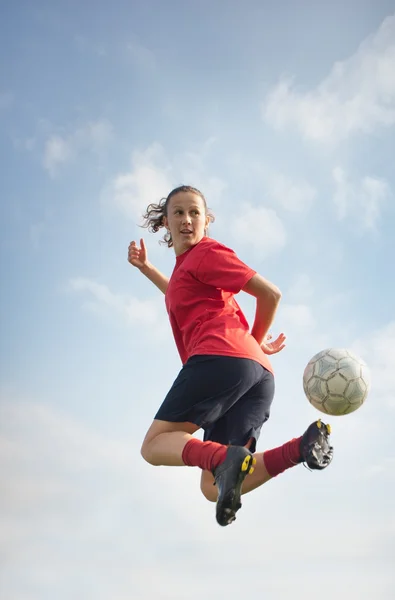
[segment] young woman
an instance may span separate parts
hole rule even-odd
[[[175,341],[183,366],[148,429],[141,450],[143,458],[152,465],[195,466],[202,470],[201,489],[207,499],[216,503],[216,516],[218,524],[225,526],[232,522],[241,505],[240,497],[291,467],[303,462],[313,469],[324,469],[332,461],[333,449],[329,443],[330,428],[319,420],[311,424],[303,435],[277,448],[260,453],[254,453],[262,425],[268,420],[274,393],[273,369],[267,356],[284,349],[285,336],[281,334],[271,343],[268,334],[281,298],[279,289],[241,261],[231,249],[207,236],[209,223],[213,220],[202,192],[190,186],[182,186],[173,190],[158,204],[148,205],[144,225],[154,232],[165,227],[164,242],[175,251],[175,266],[170,279],[157,270],[148,260],[146,247],[142,238],[139,247],[134,240],[129,245],[128,260],[165,294],[165,302]],[[252,330],[234,297],[240,290],[257,298],[255,319]],[[199,429],[204,429],[204,441],[192,436]]]

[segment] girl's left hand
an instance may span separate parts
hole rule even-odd
[[[286,337],[282,332],[275,341],[271,342],[269,341],[273,337],[269,334],[267,335],[265,341],[261,345],[262,350],[265,354],[270,355],[280,352],[285,346]]]

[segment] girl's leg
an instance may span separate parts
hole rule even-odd
[[[162,465],[169,466],[185,466],[182,456],[185,446],[193,437],[194,433],[200,429],[197,425],[188,422],[176,423],[158,420],[154,420],[146,434],[141,449],[141,453],[144,459],[149,463],[156,466]]]
[[[257,453],[253,455],[256,459],[256,463],[254,467],[254,471],[244,480],[242,488],[242,495],[252,491],[259,487],[271,479],[273,479],[266,469],[263,459],[263,453]],[[214,484],[214,477],[210,471],[203,471],[201,477],[201,490],[206,499],[212,502],[216,502],[218,492],[217,488]]]
[[[199,467],[203,470],[211,471],[215,469],[224,462],[227,455],[228,448],[224,445],[216,442],[208,441],[204,442],[195,438],[191,435],[199,429],[198,425],[188,422],[178,423],[156,420],[154,421],[147,433],[141,449],[141,454],[146,461],[155,466],[192,466]]]
[[[192,434],[199,428],[190,422],[177,423],[155,420],[147,433],[140,452],[147,462],[153,465],[180,466],[194,466],[199,467],[204,471],[215,473],[217,494],[215,499],[217,503],[216,512],[216,519],[221,526],[225,526],[234,521],[236,513],[241,506],[240,500],[241,488],[246,475],[253,472],[254,461],[250,451],[242,447],[231,447],[211,441],[204,441],[194,438]]]
[[[331,463],[333,455],[333,448],[330,444],[330,426],[325,424],[320,419],[311,424],[302,436],[295,438],[276,448],[262,452],[253,454],[256,461],[254,472],[244,481],[241,492],[243,494],[250,492],[286,470],[304,462],[312,470],[323,470]],[[215,502],[217,498],[217,492],[212,474],[207,470],[202,473],[201,482],[201,490],[208,500]]]

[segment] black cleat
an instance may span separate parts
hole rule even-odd
[[[325,468],[331,463],[333,456],[333,448],[329,442],[329,438],[331,431],[330,425],[325,424],[320,419],[311,424],[303,435],[300,445],[301,458],[300,462],[304,462],[311,470],[321,470]]]
[[[218,497],[216,507],[216,518],[219,525],[226,526],[233,522],[236,518],[236,513],[241,507],[241,500],[240,502],[242,484],[246,476],[253,472],[256,461],[251,452],[244,447],[236,446],[229,446],[227,452],[226,457],[223,463],[213,470],[216,485],[218,489]]]

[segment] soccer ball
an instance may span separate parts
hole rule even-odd
[[[330,348],[317,353],[308,363],[303,374],[303,388],[308,400],[315,408],[324,413],[337,416],[351,413],[358,409],[365,401],[370,389],[370,373],[365,362],[349,350],[343,349]]]

